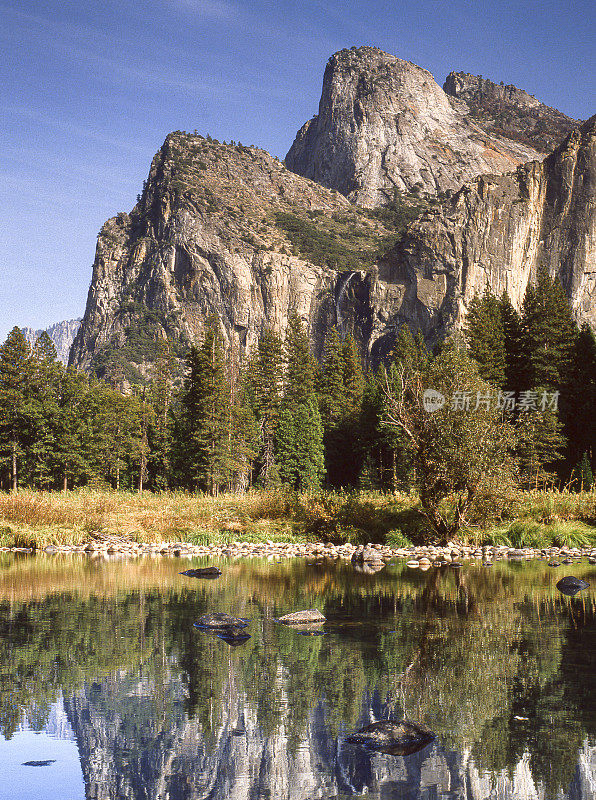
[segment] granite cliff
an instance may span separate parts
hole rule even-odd
[[[496,293],[506,290],[519,308],[527,285],[541,265],[560,276],[578,321],[596,324],[595,117],[574,129],[549,157],[512,139],[527,136],[538,149],[549,144],[538,124],[524,129],[525,121],[547,119],[546,108],[525,93],[458,73],[450,76],[454,97],[445,93],[425,70],[370,47],[336,53],[327,66],[320,115],[303,129],[284,164],[258,148],[177,132],[169,135],[152,163],[148,178],[133,210],[107,221],[100,232],[85,315],[71,351],[71,364],[106,376],[116,368],[131,382],[146,378],[164,340],[170,341],[177,356],[200,338],[207,316],[218,316],[226,343],[242,356],[255,344],[264,329],[272,328],[283,335],[291,311],[297,311],[307,325],[315,353],[320,355],[325,334],[332,325],[355,334],[366,359],[377,362],[391,347],[397,328],[406,323],[434,342],[461,324],[468,300],[488,283]],[[470,118],[495,105],[497,96],[510,112],[511,139],[493,138]],[[555,138],[573,122],[559,119],[559,128],[546,131]],[[303,157],[311,167],[295,173]],[[485,114],[486,129],[498,119]]]
[[[468,301],[488,284],[495,293],[507,292],[515,306],[519,308],[529,281],[533,280],[539,267],[545,267],[551,275],[558,275],[570,301],[576,319],[596,327],[596,115],[574,132],[546,160],[531,162],[506,175],[483,175],[466,184],[438,210],[427,213],[413,223],[391,254],[386,268],[380,274],[388,285],[393,281],[404,285],[404,299],[394,322],[406,321],[432,339],[461,324]]]
[[[142,375],[155,357],[160,339],[170,339],[177,353],[199,338],[208,315],[218,316],[227,343],[243,353],[253,345],[267,326],[283,333],[290,313],[296,310],[307,323],[317,350],[321,347],[325,331],[338,320],[345,299],[341,281],[358,267],[365,275],[395,240],[395,227],[351,205],[343,196],[289,172],[282,163],[260,149],[234,144],[223,144],[195,135],[176,133],[169,135],[154,160],[142,195],[131,214],[122,213],[105,223],[99,235],[91,285],[84,318],[71,352],[71,364],[103,374],[115,361],[128,370],[129,380]],[[404,205],[405,217],[417,214],[416,204]]]
[[[477,97],[487,98],[487,91],[473,93],[471,76],[449,76],[448,85],[452,90],[447,95],[427,70],[370,46],[341,50],[331,57],[325,70],[318,114],[301,128],[285,160],[288,169],[340,192],[359,205],[374,207],[390,203],[396,192],[420,191],[435,194],[451,189],[459,189],[464,182],[481,173],[501,173],[510,171],[523,162],[543,157],[552,147],[545,137],[512,135],[514,125],[498,127],[495,120],[487,117],[491,125],[485,125],[483,115],[471,112],[480,108]],[[514,93],[504,94],[501,105],[517,119],[522,104]],[[554,112],[546,119],[537,100],[532,110],[537,125],[543,121],[547,129]],[[558,115],[569,124],[558,139],[571,129],[573,121]],[[475,98],[471,107],[464,101]]]

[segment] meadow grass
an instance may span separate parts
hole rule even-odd
[[[204,545],[227,544],[233,541],[281,541],[386,542],[397,548],[432,539],[432,532],[422,514],[415,494],[386,494],[370,491],[297,494],[280,490],[256,491],[239,494],[221,494],[217,497],[181,492],[143,493],[78,490],[66,492],[23,491],[0,495],[0,546],[42,547],[53,544],[82,544],[98,534],[119,536],[142,542],[181,541]],[[514,493],[492,511],[489,517],[461,531],[457,539],[476,544],[503,544],[515,547],[542,547],[554,544],[583,547],[596,545],[596,494],[592,492],[531,491]]]

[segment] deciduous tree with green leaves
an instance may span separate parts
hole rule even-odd
[[[464,349],[447,344],[435,358],[409,359],[396,366],[392,382],[386,385],[386,423],[402,432],[408,445],[415,468],[415,481],[422,507],[435,535],[442,541],[448,541],[465,524],[474,508],[508,484],[514,476],[514,464],[509,452],[513,442],[513,430],[503,419],[502,413],[494,403],[484,401],[492,388],[479,376],[477,364]],[[445,404],[432,410],[425,402],[429,389],[443,394]]]

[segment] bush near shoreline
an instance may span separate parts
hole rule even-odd
[[[224,545],[236,541],[324,541],[355,544],[375,542],[401,547],[439,541],[422,513],[417,495],[382,493],[374,491],[298,493],[276,490],[212,496],[185,492],[141,493],[81,490],[62,492],[23,491],[0,495],[0,546],[38,548],[50,545],[72,545],[85,543],[100,535],[113,535],[139,542],[182,541],[198,545]],[[548,546],[587,547],[596,546],[596,492],[570,492],[551,490],[515,492],[501,498],[458,534],[458,542],[465,544],[505,545],[515,547],[544,547]]]

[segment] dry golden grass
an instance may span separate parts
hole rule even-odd
[[[140,542],[183,541],[199,544],[224,544],[237,539],[249,541],[311,539],[360,542],[391,541],[408,545],[408,537],[416,542],[431,533],[418,510],[415,495],[388,495],[375,492],[326,492],[298,495],[277,490],[211,496],[178,492],[151,493],[111,492],[92,490],[61,492],[43,492],[24,490],[14,494],[0,494],[0,545],[42,547],[49,544],[83,544],[96,534],[123,536]],[[481,541],[494,526],[506,526],[516,520],[535,523],[553,538],[547,529],[568,522],[586,523],[592,528],[596,519],[596,492],[574,493],[551,491],[517,493],[495,519],[487,520],[477,529],[461,532],[460,538]]]

